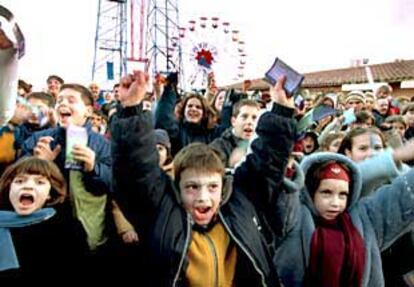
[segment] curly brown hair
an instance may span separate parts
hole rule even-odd
[[[184,99],[182,104],[177,113],[179,122],[184,121],[185,117],[185,109],[189,100],[194,98],[199,100],[201,104],[203,112],[203,114],[200,123],[201,125],[206,127],[209,129],[215,128],[214,127],[217,121],[216,120],[217,118],[215,113],[210,106],[207,101],[203,96],[196,94],[188,94]]]

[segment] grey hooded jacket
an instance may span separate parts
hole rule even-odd
[[[361,173],[358,167],[349,159],[344,156],[333,153],[317,153],[307,157],[301,164],[302,170],[305,175],[312,165],[324,163],[328,161],[335,161],[345,164],[351,170],[352,188],[348,210],[353,223],[365,241],[366,255],[365,267],[362,286],[368,286],[377,287],[384,286],[380,252],[388,247],[414,224],[414,169],[393,180],[392,184],[381,187],[371,196],[360,198],[361,188]],[[287,190],[279,199],[279,219],[284,225],[283,234],[278,243],[277,250],[274,258],[274,262],[281,280],[285,286],[302,286],[307,266],[309,262],[311,238],[315,228],[314,218],[318,217],[318,213],[314,206],[306,187],[299,191],[291,181]]]

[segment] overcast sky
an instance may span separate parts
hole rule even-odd
[[[250,78],[262,77],[277,55],[300,72],[308,72],[326,69],[348,67],[352,58],[368,58],[372,64],[402,59],[414,59],[414,39],[412,35],[414,28],[414,0],[291,0],[287,1],[273,0],[180,0],[181,20],[186,23],[190,19],[202,16],[216,16],[229,21],[240,30],[241,35],[246,43],[247,58],[246,76]],[[0,0],[1,4],[13,11],[26,38],[26,54],[21,63],[20,74],[22,78],[34,84],[36,88],[43,88],[47,75],[54,73],[61,75],[67,81],[75,81],[87,84],[91,79],[98,0]]]

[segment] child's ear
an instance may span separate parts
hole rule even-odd
[[[349,149],[345,149],[345,155],[349,158],[351,158],[351,154],[352,155],[350,150]]]
[[[236,117],[232,116],[231,119],[231,124],[233,127],[236,120]]]

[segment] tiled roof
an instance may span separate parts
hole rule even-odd
[[[305,78],[302,84],[302,88],[310,88],[327,87],[340,86],[343,84],[352,84],[367,83],[368,81],[366,75],[365,66],[358,67],[353,67],[340,69],[330,70],[308,73],[304,74]],[[414,80],[414,60],[400,60],[394,62],[372,65],[368,65],[370,68],[373,76],[374,82],[389,82],[387,83],[400,82],[406,80]],[[256,79],[252,81],[251,89],[266,89],[270,85],[262,79]],[[229,86],[229,87],[238,88],[242,88],[242,83],[237,83]]]
[[[366,75],[365,66],[357,67],[309,73],[305,74],[305,79],[302,86],[305,87],[321,87],[336,86],[344,84],[356,84],[369,82]],[[369,66],[371,70],[374,82],[389,82],[387,83],[399,82],[406,80],[414,79],[414,60],[409,60],[407,61],[398,61],[389,63],[370,65]]]

